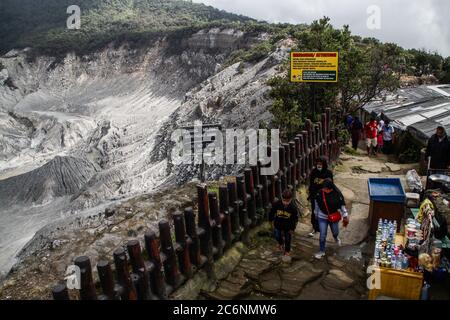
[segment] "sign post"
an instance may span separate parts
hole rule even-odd
[[[202,124],[199,126],[193,126],[183,127],[182,129],[189,131],[191,139],[190,140],[190,145],[192,157],[195,165],[197,159],[199,158],[201,162],[199,164],[199,179],[201,183],[205,182],[205,167],[206,165],[204,161],[204,157],[203,153],[205,148],[211,143],[215,142],[215,137],[205,137],[204,134],[209,130],[213,130],[222,131],[222,125],[218,124]],[[196,146],[199,144],[201,150],[197,150]],[[201,151],[201,154],[196,154],[197,151]],[[198,130],[198,132],[195,131]]]
[[[291,52],[291,82],[333,83],[338,82],[338,64],[339,56],[338,52]]]
[[[291,82],[298,83],[311,83],[312,95],[312,113],[316,114],[316,83],[338,83],[338,70],[339,52],[291,52],[291,68],[290,72]]]

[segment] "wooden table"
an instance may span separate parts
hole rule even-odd
[[[399,270],[381,267],[373,267],[376,272],[380,272],[380,276],[381,284],[380,289],[373,289],[369,291],[369,300],[376,300],[378,296],[385,296],[405,300],[420,300],[423,283],[423,273],[409,271],[407,270]],[[404,234],[397,234],[395,240],[396,245],[406,245],[406,238]]]

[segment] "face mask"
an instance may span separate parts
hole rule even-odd
[[[318,171],[322,171],[323,167],[321,166],[317,166],[317,169]]]

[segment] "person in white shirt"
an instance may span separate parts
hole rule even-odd
[[[383,142],[383,152],[388,155],[392,153],[392,149],[394,141],[394,135],[395,131],[393,126],[389,124],[391,123],[387,119],[386,121],[382,128]]]

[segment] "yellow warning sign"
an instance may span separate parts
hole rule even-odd
[[[339,57],[338,52],[291,52],[291,82],[319,82],[323,83],[330,82],[338,82],[338,63]]]

